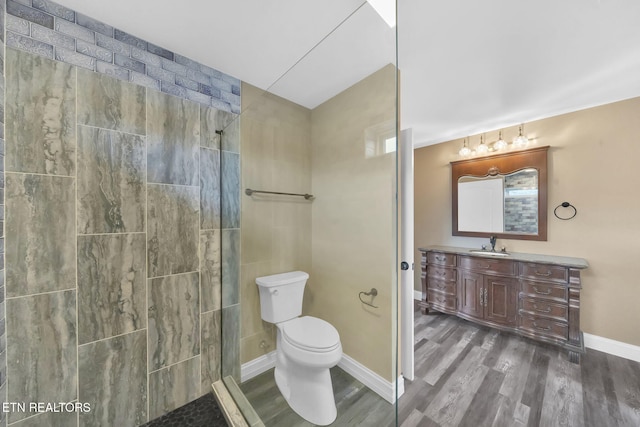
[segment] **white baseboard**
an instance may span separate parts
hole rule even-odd
[[[640,346],[638,346],[626,343],[595,335],[584,333],[584,339],[585,347],[600,351],[617,356],[638,362],[640,362]]]
[[[421,300],[422,298],[422,292],[417,290],[414,290],[414,300]]]
[[[275,367],[276,357],[276,352],[275,350],[241,365],[241,382],[244,382],[259,375],[264,372],[270,369]]]
[[[398,378],[397,383],[397,397],[398,399],[404,394],[405,390],[405,379],[401,374]],[[394,391],[395,393],[395,388]],[[394,397],[395,399],[395,394]]]
[[[396,382],[390,382],[344,353],[342,359],[337,365],[349,374],[390,403],[395,403],[396,399]],[[404,379],[401,375],[397,380],[398,388],[398,398],[404,393]]]
[[[345,354],[337,365],[349,374],[390,403],[394,403],[396,396],[396,383],[388,381],[358,362]],[[275,367],[276,355],[275,350],[242,365],[241,368],[241,382],[244,382],[270,369]],[[397,380],[398,388],[398,398],[404,393],[404,379],[401,375]]]

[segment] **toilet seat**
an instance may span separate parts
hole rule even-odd
[[[321,319],[309,316],[303,316],[287,322],[282,326],[282,336],[288,343],[297,348],[312,352],[329,352],[334,350],[340,346],[340,339],[338,331],[329,323]]]

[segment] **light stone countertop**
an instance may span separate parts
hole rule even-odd
[[[461,255],[468,255],[499,259],[508,259],[517,261],[530,262],[559,265],[572,268],[583,269],[588,268],[589,264],[585,259],[579,258],[560,256],[537,254],[511,252],[507,252],[509,256],[500,257],[489,255],[484,255],[480,252],[475,252],[471,253],[471,251],[478,251],[478,249],[472,248],[466,248],[447,246],[431,245],[417,248],[421,251],[436,251],[448,253],[453,253]]]

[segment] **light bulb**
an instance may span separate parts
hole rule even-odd
[[[493,144],[494,149],[498,151],[506,149],[508,144],[507,143],[507,142],[502,139],[502,133],[500,130],[499,136],[499,140]]]
[[[484,144],[483,137],[484,136],[481,136],[481,140],[479,145],[477,146],[476,150],[478,153],[479,154],[485,154],[488,152],[488,148],[486,144]]]
[[[528,138],[522,134],[523,125],[522,124],[519,128],[519,135],[515,138],[514,139],[513,143],[515,148],[523,148],[527,146],[529,142]]]
[[[523,137],[522,135],[515,138],[513,143],[516,148],[522,148],[528,145],[528,140],[524,135]]]
[[[471,150],[470,149],[467,145],[467,142],[465,138],[463,146],[459,151],[459,155],[463,157],[466,157],[470,155],[471,154]]]

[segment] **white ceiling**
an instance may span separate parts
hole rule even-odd
[[[402,127],[413,127],[414,139],[418,145],[439,142],[628,98],[640,96],[640,3],[636,0],[449,0],[436,3],[420,0],[399,0],[399,67],[402,72]]]
[[[402,74],[401,119],[403,128],[413,128],[415,145],[426,145],[640,95],[640,2],[632,0],[453,0],[434,2],[419,0],[398,0],[398,64]],[[395,59],[395,34],[364,0],[184,0],[180,2],[165,0],[57,0],[62,4],[144,39],[193,59],[310,108],[316,106]]]

